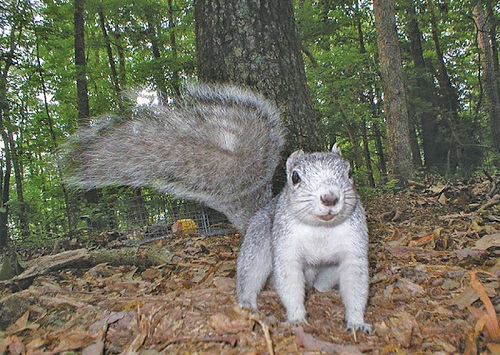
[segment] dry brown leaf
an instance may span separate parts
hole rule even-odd
[[[47,338],[37,337],[26,344],[26,350],[28,354],[31,353],[31,354],[40,353],[42,352],[38,350],[47,345]]]
[[[64,337],[59,338],[60,342],[57,347],[52,351],[55,353],[59,353],[73,350],[77,350],[83,348],[87,346],[95,340],[92,335],[85,331],[79,330],[75,330],[68,334],[64,334]]]
[[[486,309],[486,314],[480,318],[484,320],[486,328],[491,338],[495,342],[500,342],[500,324],[499,324],[495,309],[490,299],[486,293],[481,282],[477,280],[475,272],[470,272],[470,276],[471,278],[470,283],[474,288],[478,294]]]
[[[410,241],[409,246],[416,246],[420,247],[431,243],[432,245],[434,242],[434,235],[428,235],[423,237],[422,237],[414,241]]]
[[[235,282],[234,278],[224,277],[214,277],[212,281],[212,283],[216,288],[222,292],[227,293],[233,292],[235,288]]]
[[[247,330],[251,329],[252,326],[247,319],[239,318],[241,319],[232,319],[228,317],[228,316],[224,314],[218,313],[219,314],[212,315],[209,319],[208,324],[219,333],[224,333],[235,334]]]
[[[495,233],[497,234],[486,235],[480,239],[476,241],[474,246],[471,248],[481,250],[486,250],[491,247],[500,247],[500,233]]]
[[[487,344],[487,348],[488,348],[491,354],[500,354],[500,342],[491,342]]]
[[[409,280],[405,278],[402,278],[398,280],[397,285],[400,290],[404,293],[411,293],[411,295],[415,296],[424,295],[425,291],[423,287],[415,283],[414,283]]]
[[[437,201],[442,205],[443,205],[443,206],[447,204],[448,200],[448,199],[445,194],[444,192],[440,194]]]
[[[473,304],[475,301],[479,299],[479,298],[476,291],[471,287],[466,287],[462,292],[451,299],[449,303],[450,306],[456,306],[460,309],[462,310]]]
[[[448,342],[440,338],[436,338],[432,339],[432,341],[439,345],[447,354],[452,354],[457,353],[457,348]]]
[[[303,328],[299,326],[300,327],[294,327],[292,330],[295,336],[295,340],[298,345],[304,347],[308,351],[319,351],[329,353],[339,353],[343,351],[344,347],[338,344],[334,344],[330,342],[319,340],[317,339],[311,334],[304,332]]]
[[[422,336],[417,322],[414,316],[404,311],[401,311],[394,316],[389,318],[389,327],[393,336],[398,342],[402,347],[407,348],[414,346],[420,345],[422,341]]]
[[[10,335],[11,341],[8,347],[10,354],[25,354],[26,350],[24,345],[20,338],[16,335]]]
[[[450,186],[446,185],[443,185],[442,183],[438,183],[438,184],[428,187],[427,190],[428,190],[434,194],[436,195],[440,194],[444,191]]]
[[[25,329],[28,323],[29,315],[29,311],[26,311],[13,325],[7,328],[7,331],[11,333],[16,333],[21,331]]]

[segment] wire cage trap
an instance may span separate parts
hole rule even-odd
[[[140,195],[121,199],[117,204],[116,209],[116,214],[118,221],[119,229],[126,230],[142,228],[147,236],[159,236],[168,234],[179,235],[196,234],[206,236],[218,235],[233,232],[234,229],[223,214],[205,206],[191,201],[175,199],[165,195],[148,194],[150,195]]]

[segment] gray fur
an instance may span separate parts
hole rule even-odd
[[[307,286],[315,288],[319,291],[326,291],[338,285],[345,308],[346,328],[371,332],[371,325],[364,322],[364,313],[368,297],[369,281],[367,252],[368,248],[368,237],[364,211],[349,176],[349,165],[342,156],[339,149],[335,147],[332,152],[306,154],[299,151],[292,154],[287,161],[287,183],[281,194],[274,198],[271,203],[252,218],[238,257],[237,270],[237,290],[240,306],[257,310],[257,295],[266,283],[267,279],[271,278],[286,309],[288,323],[306,322],[305,295]],[[294,170],[302,178],[299,183],[293,185],[292,178]]]
[[[190,86],[183,101],[175,107],[156,107],[140,112],[134,120],[103,119],[90,128],[81,130],[62,148],[67,184],[84,189],[113,185],[146,186],[184,198],[197,200],[226,214],[229,219],[245,236],[238,256],[237,269],[237,291],[240,305],[256,310],[258,294],[268,279],[272,278],[287,312],[287,320],[292,323],[303,322],[307,319],[304,306],[306,285],[325,291],[338,284],[345,309],[346,327],[371,331],[371,326],[363,322],[368,293],[367,230],[363,207],[348,175],[349,166],[336,146],[331,152],[306,154],[300,151],[293,153],[287,160],[287,184],[279,195],[272,199],[271,182],[283,144],[283,131],[276,108],[262,97],[249,91],[231,86]],[[294,183],[298,175],[301,181]]]
[[[146,186],[184,198],[196,200],[224,213],[240,232],[244,233],[252,215],[272,198],[270,183],[276,167],[283,144],[283,130],[277,109],[268,101],[253,92],[232,86],[193,85],[189,87],[183,101],[174,108],[157,106],[141,112],[133,120],[121,120],[114,118],[102,119],[88,129],[81,129],[62,149],[66,183],[84,189],[121,185],[136,187]]]

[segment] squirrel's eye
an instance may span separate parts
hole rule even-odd
[[[292,173],[292,177],[291,177],[293,185],[295,185],[301,182],[301,179],[297,171],[293,171]]]

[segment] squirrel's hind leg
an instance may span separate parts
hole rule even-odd
[[[271,231],[271,220],[265,210],[261,210],[252,218],[245,237],[241,246],[237,261],[237,293],[239,305],[244,308],[250,308],[257,311],[257,298],[259,293],[263,288],[272,272]]]
[[[238,257],[237,274],[237,288],[238,302],[240,307],[253,309],[255,312],[257,309],[257,298],[259,293],[266,283],[272,271],[272,260],[263,249],[258,250],[253,250],[253,258],[246,257],[247,251],[240,252],[240,256]]]

